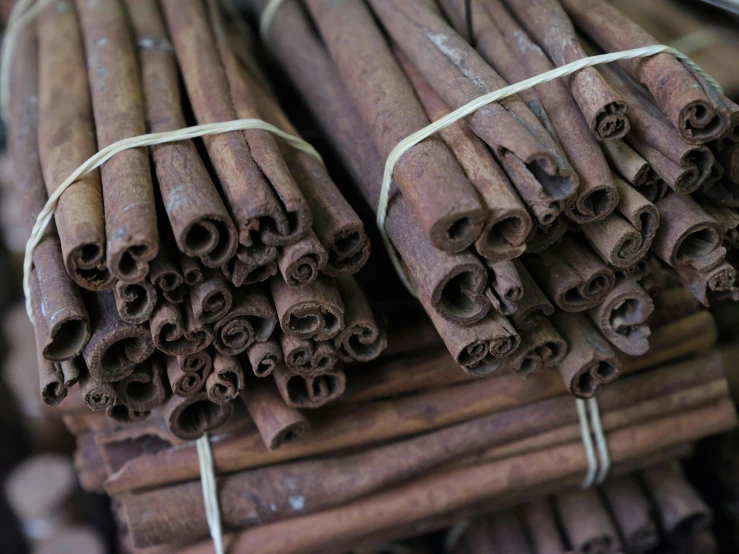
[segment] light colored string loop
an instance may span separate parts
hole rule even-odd
[[[604,433],[600,416],[599,406],[596,397],[588,399],[588,404],[590,415],[590,419],[597,446],[599,458],[599,469],[595,481],[595,485],[601,485],[605,480],[609,473],[611,462],[606,438]]]
[[[422,141],[490,103],[498,101],[543,83],[568,75],[585,68],[616,61],[650,56],[661,53],[670,53],[680,60],[722,95],[722,91],[718,83],[688,57],[674,48],[664,45],[656,45],[618,52],[593,56],[576,61],[481,96],[460,107],[400,141],[393,149],[386,160],[378,205],[376,222],[395,269],[410,292],[415,294],[407,278],[399,256],[390,242],[385,227],[393,173],[395,166],[401,157],[411,148]]]
[[[593,444],[587,413],[587,405],[585,401],[579,398],[575,399],[580,426],[582,441],[585,449],[588,466],[585,478],[581,484],[581,488],[586,489],[590,488],[593,484],[597,475],[598,469],[598,463]]]
[[[276,14],[279,9],[286,0],[269,0],[269,1],[262,11],[259,21],[259,33],[263,43],[266,43],[269,30]]]
[[[595,485],[603,484],[608,475],[611,464],[607,441],[602,426],[599,407],[597,400],[594,396],[586,401],[580,398],[575,399],[580,426],[582,441],[585,449],[588,466],[584,480],[581,484],[581,488],[588,489]],[[595,449],[594,447],[592,434],[595,438]]]
[[[216,554],[224,554],[223,538],[217,487],[215,477],[213,457],[208,434],[206,433],[196,441],[196,445],[200,469],[203,494],[207,520],[211,537],[213,541]]]

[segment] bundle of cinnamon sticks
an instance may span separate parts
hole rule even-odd
[[[551,497],[538,499],[517,508],[495,513],[458,525],[464,529],[453,550],[457,554],[482,554],[488,552],[508,552],[520,554],[562,554],[566,552],[641,553],[658,551],[708,554],[718,552],[718,545],[710,530],[712,515],[710,508],[682,474],[679,464],[672,463],[653,466],[642,472],[611,478],[598,489],[583,490],[575,489],[566,490]]]
[[[441,527],[462,516],[514,505],[581,482],[588,467],[575,403],[555,372],[539,372],[524,380],[506,373],[479,380],[457,370],[455,362],[436,345],[379,359],[372,369],[359,368],[348,375],[347,390],[338,404],[309,412],[310,425],[298,443],[281,442],[274,451],[266,448],[265,424],[254,412],[238,412],[212,443],[222,520],[231,552],[341,552],[365,543],[419,534],[419,521]],[[732,428],[737,420],[719,356],[715,350],[716,328],[708,310],[692,310],[683,303],[684,315],[655,326],[652,350],[646,356],[621,356],[623,378],[600,392],[599,403],[614,474],[686,455],[689,442]],[[62,405],[65,423],[77,436],[76,466],[85,488],[106,492],[114,498],[117,516],[136,548],[166,544],[194,552],[208,552],[208,529],[195,444],[179,440],[156,418],[123,427],[74,404],[72,394]],[[284,420],[288,436],[296,422]],[[272,435],[281,435],[274,423]]]
[[[48,405],[57,405],[77,382],[85,405],[120,423],[142,420],[158,408],[172,433],[190,440],[224,423],[233,413],[232,401],[241,395],[252,411],[279,409],[299,419],[299,408],[315,408],[340,396],[346,384],[342,364],[375,359],[386,345],[383,323],[352,276],[365,265],[371,249],[363,225],[317,155],[300,150],[267,131],[252,129],[122,151],[74,183],[60,196],[53,223],[34,252],[31,289],[42,397]],[[252,118],[274,125],[286,133],[297,135],[251,52],[236,36],[242,19],[226,12],[216,0],[105,0],[98,2],[55,0],[20,29],[11,72],[11,148],[25,230],[28,236],[49,195],[93,153],[121,139],[177,130],[190,125]],[[263,403],[251,389],[266,388]]]
[[[736,171],[739,110],[707,77],[666,52],[651,56],[581,69],[567,77],[551,80],[483,107],[407,150],[395,165],[384,228],[404,267],[405,275],[446,346],[463,370],[476,376],[507,370],[525,377],[543,367],[556,367],[573,394],[587,398],[619,374],[618,351],[637,356],[650,348],[648,317],[654,308],[650,293],[659,273],[682,282],[705,306],[739,298],[733,249],[739,202],[739,175]],[[605,0],[404,0],[393,2],[382,0],[307,0],[283,3],[260,28],[269,52],[288,76],[370,206],[377,211],[386,159],[400,141],[480,96],[600,52],[614,52],[658,44],[657,40]],[[241,0],[255,18],[263,18],[267,0]]]

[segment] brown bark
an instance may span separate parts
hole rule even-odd
[[[343,394],[346,384],[346,377],[341,369],[336,369],[308,375],[295,374],[285,366],[278,365],[274,368],[272,375],[279,391],[287,406],[297,408],[318,408],[334,400]]]
[[[603,336],[613,345],[621,351],[634,356],[646,353],[649,348],[648,338],[651,333],[647,320],[654,310],[654,302],[636,280],[620,279],[612,291],[606,297],[600,305],[588,311],[588,315],[598,328]]]
[[[504,361],[504,368],[525,379],[531,374],[545,368],[556,368],[562,363],[568,352],[568,344],[546,318],[536,315],[531,320],[531,327],[522,335],[521,344],[516,351],[511,354],[509,358]]]
[[[728,116],[726,108],[714,92],[703,87],[691,72],[670,54],[664,53],[658,55],[619,62],[633,77],[648,88],[657,104],[685,141],[696,143],[704,143],[719,137],[727,130]],[[607,2],[603,0],[561,0],[562,5],[577,25],[606,52],[615,52],[640,47],[660,44],[657,40]]]
[[[544,498],[527,504],[521,508],[522,514],[531,542],[532,550],[533,554],[549,554],[564,553],[565,549],[551,506]]]
[[[339,354],[331,341],[318,342],[308,339],[301,339],[280,333],[279,338],[285,364],[290,371],[306,377],[333,370],[339,360]]]
[[[238,238],[234,224],[209,175],[193,142],[188,140],[151,147],[152,161],[165,210],[179,250],[190,256],[199,258],[206,267],[220,267],[235,254]],[[156,133],[176,130],[187,126],[182,112],[179,79],[176,61],[158,4],[145,0],[124,0],[133,27],[137,44],[146,109],[146,118],[149,131]]]
[[[605,262],[616,268],[623,268],[631,266],[647,254],[657,231],[660,220],[657,208],[626,182],[614,175],[614,180],[619,196],[619,201],[615,211],[603,220],[581,226],[583,232],[589,243]]]
[[[605,156],[613,170],[623,179],[632,185],[643,196],[650,202],[656,202],[658,195],[658,188],[656,182],[652,179],[653,171],[649,163],[623,140],[609,140],[601,143],[601,147]]]
[[[71,359],[80,353],[90,337],[90,322],[79,291],[69,277],[65,268],[59,238],[53,222],[42,237],[33,255],[34,269],[31,276],[31,291],[37,349],[42,356],[52,362]],[[20,32],[17,50],[18,54],[12,68],[12,87],[10,133],[14,177],[23,227],[22,231],[25,237],[29,238],[38,214],[43,208],[47,200],[37,141],[39,129],[39,110],[38,105],[39,83],[36,32],[34,25]],[[50,369],[54,364],[42,364]],[[52,401],[53,394],[47,398]]]
[[[179,260],[180,268],[184,283],[190,287],[199,283],[204,279],[203,269],[197,259],[181,254],[180,253]]]
[[[647,160],[658,175],[676,192],[683,194],[689,194],[699,189],[709,177],[715,161],[712,153],[707,147],[690,143],[685,140],[639,87],[626,76],[613,67],[604,66],[601,71],[608,81],[629,103],[629,114],[633,129],[626,140]]]
[[[328,262],[328,253],[318,239],[313,231],[309,230],[308,234],[299,241],[289,246],[283,247],[279,253],[277,261],[280,272],[284,280],[289,286],[296,287],[308,285],[315,281]]]
[[[309,421],[299,410],[287,406],[273,383],[267,382],[261,382],[250,385],[249,389],[240,394],[241,398],[256,426],[266,447],[271,451],[278,449],[284,444],[291,443],[299,440],[310,427]]]
[[[220,186],[239,233],[239,244],[249,248],[259,244],[274,246],[290,233],[288,217],[267,180],[256,163],[244,132],[229,132],[205,137],[204,142],[219,180]],[[196,119],[200,124],[233,120],[238,118],[231,96],[228,80],[215,38],[209,25],[206,7],[198,0],[165,0],[162,5],[169,33],[173,40],[176,53]]]
[[[626,476],[622,477],[612,477],[606,480],[601,489],[605,501],[613,515],[614,522],[617,526],[623,541],[623,547],[626,551],[638,554],[649,552],[656,548],[660,542],[659,529],[652,518],[650,503],[639,484],[633,476]]]
[[[232,416],[234,406],[230,403],[218,404],[211,402],[204,391],[194,396],[186,398],[175,395],[171,396],[169,400],[162,409],[162,414],[168,430],[175,436],[183,440],[194,440],[225,423]]]
[[[321,420],[329,424],[322,424],[316,420],[304,441],[284,447],[273,453],[265,452],[259,435],[242,427],[212,446],[216,466],[224,472],[275,463],[281,461],[328,453],[417,434],[566,393],[567,389],[554,371],[537,373],[524,381],[510,374],[471,382],[394,399],[390,401],[364,402],[327,408]],[[115,467],[106,487],[109,494],[185,480],[199,478],[199,468],[195,448],[177,449],[176,462],[165,453],[124,457]],[[639,362],[646,361],[646,368],[690,353],[701,352],[715,343],[715,328],[710,341],[701,338],[701,344],[690,344],[690,338],[702,334],[702,330],[710,326],[711,317],[704,318],[690,325],[670,326],[665,328],[667,337],[675,346],[665,348],[655,340],[656,356],[645,356],[624,362],[623,373],[640,371]],[[720,375],[720,357],[708,357],[688,360],[668,366],[663,371],[673,377],[682,374],[705,380],[704,374],[695,372],[695,367],[713,368]],[[602,389],[601,398],[626,392],[652,394],[644,387],[634,387],[624,380]],[[369,396],[353,395],[355,400],[393,396],[400,394],[395,390],[375,390]],[[446,375],[464,376],[449,357],[446,362],[452,368]],[[421,383],[411,390],[430,386],[428,373],[415,381]],[[654,372],[653,379],[657,379],[659,387],[665,387],[661,372]],[[404,362],[400,369],[409,374],[413,367]],[[567,406],[574,410],[574,403],[569,396]],[[366,422],[360,429],[355,423],[359,420]],[[436,357],[435,366],[445,360]],[[355,382],[361,375],[353,375]],[[574,431],[579,440],[579,429]]]
[[[185,356],[165,356],[166,370],[171,390],[176,395],[186,397],[191,397],[196,395],[202,390],[205,383],[212,370],[212,359],[209,353],[205,350],[197,353]]]
[[[353,278],[342,278],[337,280],[337,285],[344,304],[344,317],[345,327],[333,340],[340,359],[345,362],[357,361],[362,362],[367,362],[379,357],[388,344],[385,325],[378,321],[361,288]]]
[[[532,91],[550,121],[556,137],[580,178],[576,198],[565,207],[565,212],[570,219],[580,224],[603,219],[617,206],[619,194],[613,183],[609,169],[600,147],[580,109],[562,79],[558,79],[537,86]],[[478,7],[473,28],[476,35],[475,46],[484,58],[500,72],[507,81],[515,82],[550,71],[554,66],[540,48],[529,39],[526,33],[498,0],[477,1]],[[463,13],[463,5],[457,0],[453,3],[458,13]]]
[[[313,0],[307,5],[342,78],[345,85],[382,155],[386,157],[399,141],[430,123],[407,80],[398,66],[367,8],[358,1],[334,5],[320,0]],[[397,164],[394,171],[396,181],[425,235],[439,249],[452,252],[460,251],[474,242],[481,232],[485,213],[475,190],[466,178],[457,161],[438,137],[430,137],[412,148]]]
[[[214,346],[219,352],[233,356],[244,352],[255,342],[264,342],[272,335],[277,323],[277,316],[273,305],[266,291],[260,287],[239,288],[233,291],[233,302],[229,311],[214,323]]]
[[[518,301],[516,311],[510,316],[516,328],[522,331],[530,329],[533,324],[532,319],[533,315],[551,316],[554,312],[554,308],[530,274],[519,260],[514,260],[513,263],[519,277],[520,277],[523,294]]]
[[[280,17],[275,19],[270,29],[268,40],[272,52],[298,88],[321,125],[367,201],[373,208],[378,205],[382,173],[383,161],[362,120],[346,94],[338,73],[300,7],[287,4],[280,8]],[[462,323],[473,322],[486,314],[490,306],[483,293],[486,283],[486,273],[479,260],[469,253],[449,254],[434,248],[415,221],[405,198],[401,195],[393,195],[390,200],[387,213],[386,228],[389,238],[398,251],[417,287],[417,293],[428,298],[445,318]],[[266,3],[262,0],[252,0],[248,5],[258,14]]]
[[[532,232],[527,239],[526,250],[527,253],[537,253],[542,252],[561,240],[567,231],[567,226],[565,222],[562,218],[557,218],[550,224],[546,226],[535,224]]]
[[[90,313],[92,334],[90,339],[83,351],[83,357],[91,375],[103,382],[112,382],[117,381],[131,374],[136,364],[144,362],[154,351],[152,336],[145,324],[129,324],[120,319],[116,311],[113,293],[108,291],[88,295],[87,307]]]
[[[525,241],[531,230],[532,221],[524,205],[506,176],[485,145],[462,120],[442,129],[439,134],[460,164],[470,182],[478,192],[488,213],[481,234],[475,242],[475,247],[478,253],[487,259],[495,261],[509,260],[522,254],[525,248]],[[435,121],[449,114],[451,109],[429,84],[401,51],[395,47],[394,52],[403,70],[413,86],[430,120]]]
[[[281,346],[273,337],[263,342],[257,342],[253,344],[247,349],[246,354],[250,363],[253,372],[256,377],[266,377],[270,375],[274,368],[283,363],[284,360]]]
[[[279,322],[283,332],[296,338],[308,339],[312,338],[318,341],[332,339],[345,327],[344,320],[344,305],[334,280],[326,277],[321,277],[311,284],[300,288],[292,288],[280,277],[276,277],[270,280],[270,287]]]
[[[136,366],[131,374],[115,384],[118,402],[133,410],[140,412],[148,412],[163,404],[169,395],[170,390],[166,380],[166,371],[163,361],[157,357],[152,357],[144,363]]]
[[[519,274],[518,269],[521,265],[516,265],[515,261],[505,261],[503,262],[489,262],[488,265],[490,272],[490,289],[496,301],[499,305],[498,311],[504,315],[510,315],[515,314],[518,310],[518,304],[524,294],[524,289],[522,279]],[[491,303],[495,304],[491,298]]]
[[[556,142],[536,117],[519,97],[511,96],[496,103],[485,106],[469,116],[468,121],[473,131],[489,145],[524,200],[540,223],[548,226],[577,190],[578,178]],[[426,4],[413,0],[405,0],[399,3],[370,2],[388,32],[417,69],[449,106],[457,108],[481,95],[507,86],[506,82]]]
[[[240,391],[244,389],[245,381],[244,373],[240,363],[235,357],[227,356],[218,352],[213,355],[213,369],[206,381],[205,386],[208,398],[211,402],[219,404],[228,403],[237,397]]]
[[[255,550],[268,554],[272,553],[291,554],[323,550],[342,541],[355,541],[361,537],[406,523],[415,522],[438,513],[447,513],[478,502],[487,501],[488,510],[492,505],[503,508],[506,502],[494,503],[495,499],[503,500],[514,478],[518,491],[549,483],[549,489],[560,487],[563,479],[575,476],[579,479],[587,464],[580,441],[549,450],[532,453],[515,458],[430,476],[317,514],[293,518],[287,521],[258,527],[241,532],[231,544],[232,551]],[[708,434],[732,426],[735,419],[733,409],[723,402],[718,409],[704,408],[689,414],[692,418],[704,415],[711,417],[703,421],[687,420],[685,415],[669,419],[663,418],[612,433],[609,442],[614,463],[620,464],[648,452],[655,452],[662,446],[673,446],[679,440],[668,430],[677,425],[691,438]],[[508,505],[516,501],[508,497]],[[516,470],[514,477],[510,473],[515,466]]]
[[[552,319],[552,323],[567,343],[568,347],[567,354],[557,368],[566,386],[573,395],[582,398],[588,398],[594,396],[601,384],[609,383],[620,374],[621,364],[601,334],[588,320],[585,316],[563,312],[558,312]]]
[[[157,293],[153,285],[144,280],[138,283],[125,283],[121,281],[116,281],[113,288],[117,311],[120,318],[129,323],[138,324],[146,322],[150,317],[157,303]]]
[[[113,406],[117,401],[117,395],[113,384],[102,382],[99,377],[96,377],[85,371],[80,374],[79,383],[83,401],[86,407],[94,411],[103,411]]]
[[[213,331],[209,325],[203,324],[196,319],[188,302],[178,305],[162,300],[155,309],[150,318],[150,337],[157,349],[171,356],[183,356],[193,354],[205,349],[213,341]]]
[[[734,266],[725,261],[723,261],[711,269],[700,270],[687,266],[678,266],[677,271],[683,285],[689,289],[702,305],[709,307],[714,301],[730,300],[739,301],[739,289],[736,285],[737,272]]]
[[[601,554],[615,554],[621,551],[621,546],[617,530],[613,526],[609,515],[599,496],[598,491],[591,489],[586,490],[570,489],[554,496],[554,500],[559,517],[570,544],[577,550]]]
[[[259,247],[255,249],[246,249],[240,246],[237,252],[237,256],[233,258],[225,265],[221,268],[225,277],[236,287],[253,284],[265,281],[278,273],[278,267],[276,261],[278,257],[278,251],[277,247]]]
[[[202,281],[190,287],[189,296],[189,300],[193,315],[197,321],[203,324],[213,323],[222,319],[231,308],[233,300],[231,288],[221,273],[214,270],[206,270]]]
[[[38,145],[47,191],[51,193],[81,164],[97,151],[84,48],[76,13],[72,2],[56,2],[55,9],[45,9],[38,18],[39,74],[32,69],[33,45],[27,43],[32,27],[20,36],[16,58],[26,69],[22,76],[13,74],[12,83],[21,88],[26,79],[39,79],[38,101],[39,121]],[[62,257],[68,274],[78,285],[91,290],[102,290],[111,287],[113,278],[108,270],[106,259],[106,235],[100,173],[97,169],[80,179],[61,196],[54,216],[62,247]],[[31,99],[26,93],[15,89],[11,97],[18,101]],[[26,60],[17,56],[30,56]]]
[[[642,477],[650,497],[658,509],[661,526],[671,544],[676,545],[683,543],[690,537],[709,527],[712,520],[712,512],[699,495],[675,467],[665,464],[647,470],[642,473]]]
[[[94,4],[76,0],[85,46],[98,145],[100,149],[122,139],[146,134],[145,115],[134,43],[127,24],[125,13],[117,0],[103,0]],[[113,276],[125,282],[139,282],[145,278],[149,270],[149,262],[156,256],[158,247],[157,221],[148,151],[140,148],[123,151],[106,162],[101,169],[107,242],[107,267]]]
[[[523,259],[524,265],[536,281],[561,310],[568,312],[580,312],[598,305],[613,288],[615,283],[615,277],[612,271],[585,245],[570,237],[565,237],[560,243],[542,252],[528,256]]]
[[[185,302],[187,294],[187,289],[180,265],[171,257],[175,251],[174,244],[162,241],[160,243],[157,255],[149,264],[149,270],[148,279],[156,288],[160,290],[165,300],[174,304],[179,304]],[[160,233],[160,240],[163,239],[162,235],[169,236],[170,232],[163,229]]]
[[[655,204],[660,214],[660,225],[654,238],[651,250],[663,261],[673,267],[677,267],[681,265],[691,265],[695,267],[701,267],[704,262],[713,259],[717,256],[724,258],[719,250],[721,241],[718,223],[706,213],[696,202],[686,195],[671,193]]]
[[[108,418],[116,423],[125,425],[137,422],[142,421],[149,417],[150,413],[149,411],[139,411],[128,407],[120,403],[117,403],[112,406],[106,408],[106,415]]]
[[[69,389],[75,385],[78,381],[82,370],[81,365],[81,360],[77,358],[60,362],[52,362],[44,358],[37,348],[37,356],[39,389],[41,398],[44,403],[49,406],[56,406],[66,398]]]

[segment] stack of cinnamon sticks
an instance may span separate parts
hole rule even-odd
[[[710,78],[681,63],[673,54],[662,54],[583,69],[485,106],[410,148],[394,167],[385,231],[403,263],[406,277],[448,349],[464,371],[477,376],[505,370],[524,376],[545,367],[556,367],[572,393],[587,398],[619,374],[618,351],[637,356],[648,351],[650,329],[646,321],[654,306],[649,293],[657,272],[680,280],[705,306],[739,298],[733,255],[739,207],[738,138],[739,107],[717,90]],[[468,14],[465,1],[307,0],[283,3],[262,26],[264,42],[315,117],[369,204],[377,210],[386,159],[401,140],[480,96],[602,51],[611,52],[658,44],[654,38],[605,0],[472,0]],[[267,0],[242,0],[254,17],[263,17]]]
[[[718,545],[709,528],[712,520],[711,510],[682,474],[678,464],[661,464],[635,474],[610,478],[597,490],[569,489],[549,498],[538,499],[513,510],[498,512],[469,522],[453,550],[457,554],[482,554],[488,552],[509,552],[519,554],[562,554],[566,552],[639,553],[660,551],[700,554],[718,553]]]
[[[78,381],[84,405],[122,423],[141,420],[159,408],[168,428],[180,438],[195,438],[228,420],[239,393],[255,412],[262,408],[250,390],[255,379],[269,377],[268,403],[298,419],[297,409],[318,407],[342,394],[345,384],[342,363],[375,359],[386,345],[384,330],[353,276],[366,263],[371,249],[362,223],[328,173],[320,158],[286,143],[267,131],[255,129],[210,135],[201,141],[188,140],[122,151],[62,193],[53,222],[34,252],[31,294],[43,401],[55,406]],[[11,148],[26,234],[55,188],[97,150],[127,137],[178,130],[189,125],[253,118],[274,124],[286,133],[296,134],[248,50],[233,42],[234,26],[242,22],[226,14],[215,0],[199,1],[103,0],[98,2],[56,0],[20,30],[11,72]],[[180,93],[180,71],[186,92]]]
[[[344,552],[356,546],[419,534],[419,529],[440,528],[461,517],[515,505],[580,483],[588,468],[575,402],[555,372],[540,372],[525,380],[506,373],[479,380],[457,370],[456,363],[431,342],[415,351],[390,353],[369,368],[349,373],[346,392],[337,404],[309,412],[310,426],[299,442],[278,444],[273,451],[264,447],[269,437],[260,421],[240,411],[212,442],[222,520],[231,552]],[[737,418],[716,346],[716,330],[712,316],[684,293],[667,321],[654,321],[653,349],[642,357],[620,356],[624,377],[599,393],[599,404],[614,475],[687,455],[691,442],[734,427]],[[196,445],[175,438],[157,418],[123,427],[71,403],[72,395],[61,406],[66,424],[77,436],[76,466],[84,487],[112,495],[121,524],[135,548],[166,544],[190,552],[209,552],[208,530]],[[681,296],[671,288],[658,298]]]

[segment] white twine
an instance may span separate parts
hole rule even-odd
[[[588,489],[595,485],[599,485],[603,483],[609,473],[611,462],[606,438],[603,431],[597,399],[593,397],[586,401],[579,398],[575,399],[580,426],[582,441],[585,449],[588,466],[584,480],[581,484],[581,488]],[[596,455],[590,428],[595,438],[598,455]]]
[[[208,434],[206,433],[196,441],[197,452],[198,456],[206,515],[211,537],[213,541],[216,554],[224,554],[223,540],[217,487],[215,478],[213,457]]]
[[[276,13],[285,1],[286,0],[269,0],[262,12],[260,16],[259,25],[259,30],[260,36],[263,42],[266,43],[269,30],[276,14]]]

